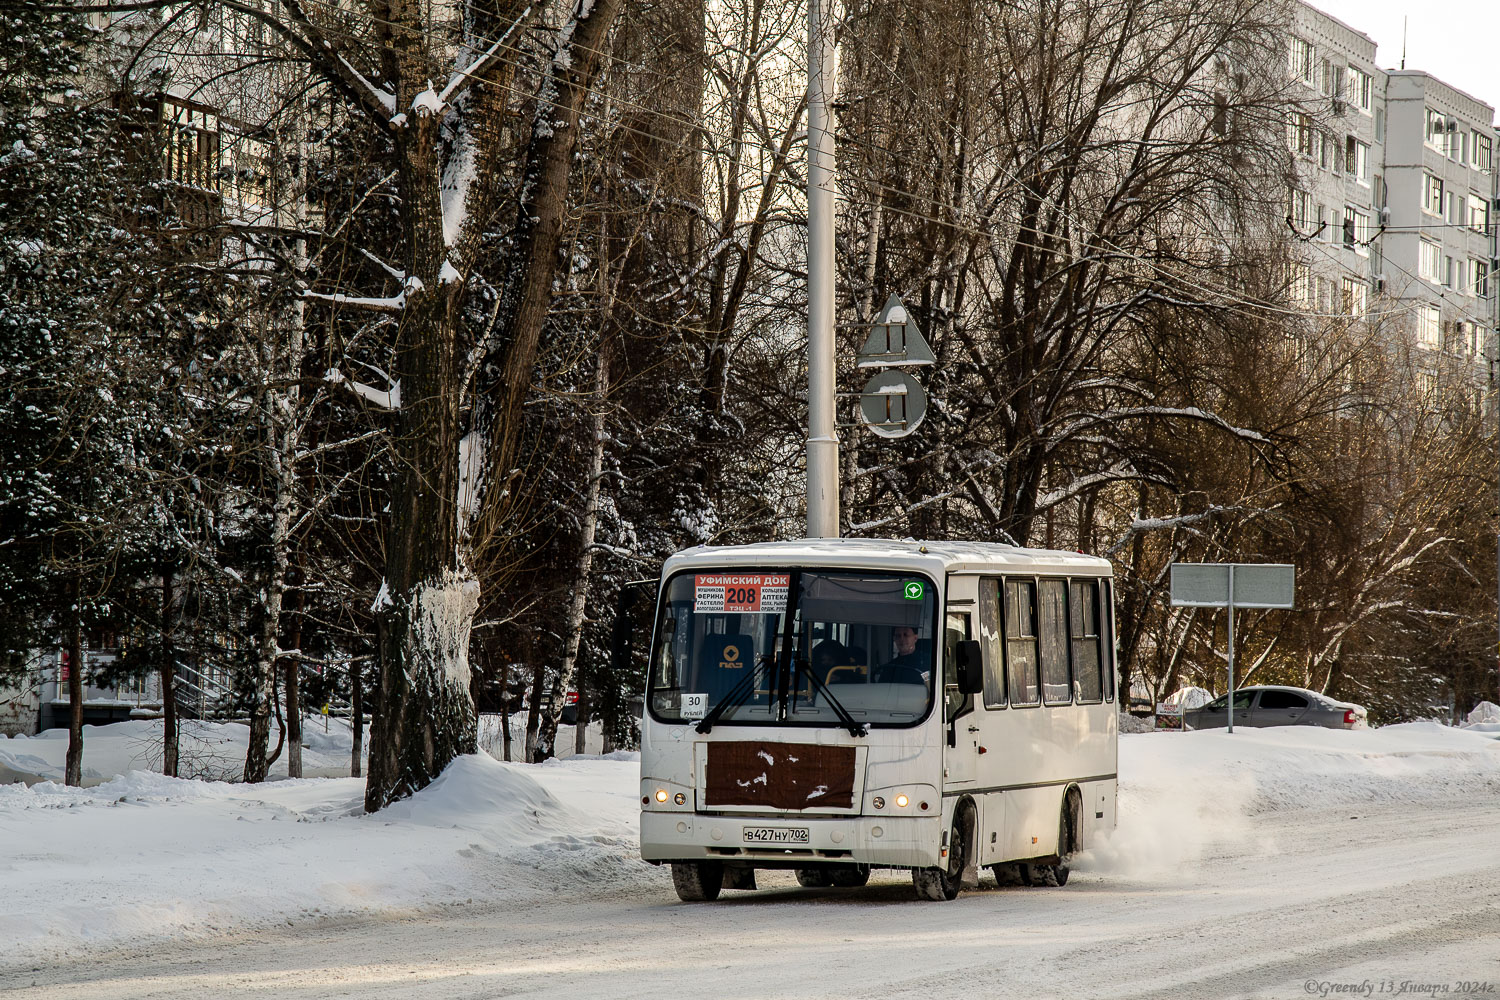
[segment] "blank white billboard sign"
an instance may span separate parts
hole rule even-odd
[[[1233,580],[1233,606],[1240,608],[1290,608],[1294,607],[1295,569],[1289,564],[1209,564],[1175,563],[1171,567],[1171,602],[1172,606],[1225,607],[1230,605],[1230,581]]]

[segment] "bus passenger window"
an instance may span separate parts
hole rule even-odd
[[[1066,606],[1066,582],[1057,578],[1040,581],[1039,590],[1038,615],[1044,702],[1050,705],[1068,704],[1071,700],[1071,684],[1068,652]]]
[[[1070,592],[1070,628],[1077,700],[1082,703],[1097,703],[1103,700],[1103,686],[1100,633],[1099,587],[1097,581],[1072,581]]]
[[[1006,706],[1002,629],[1002,623],[999,604],[999,581],[994,578],[987,578],[980,581],[979,602],[979,630],[984,663],[984,680],[983,703],[986,708],[1002,708]]]
[[[1005,580],[1004,618],[1010,703],[1014,706],[1034,706],[1040,704],[1035,598],[1036,586],[1033,580]]]

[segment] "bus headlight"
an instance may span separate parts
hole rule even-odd
[[[685,805],[686,799],[685,793],[677,792],[673,798],[674,803],[679,806]]]
[[[667,790],[658,788],[655,793],[655,798],[658,803],[667,803],[669,796]]]
[[[879,810],[884,809],[886,803],[884,797],[878,795],[873,797],[872,804],[874,809]]]
[[[906,808],[909,804],[909,799],[907,795],[903,794],[898,794],[895,799],[895,803],[898,808]]]

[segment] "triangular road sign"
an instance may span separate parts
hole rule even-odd
[[[932,365],[936,362],[935,356],[898,295],[892,294],[874,321],[871,332],[858,356],[858,366],[862,368]]]

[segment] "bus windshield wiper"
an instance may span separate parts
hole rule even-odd
[[[705,734],[710,732],[714,724],[732,709],[738,707],[753,693],[755,682],[765,667],[766,661],[763,656],[748,673],[727,693],[725,697],[694,726],[697,732]]]
[[[794,659],[795,672],[805,671],[815,690],[821,692],[852,736],[861,737],[868,735],[868,727],[863,723],[856,722],[844,706],[832,693],[826,683],[817,676],[817,672],[811,668],[811,664],[806,659]]]

